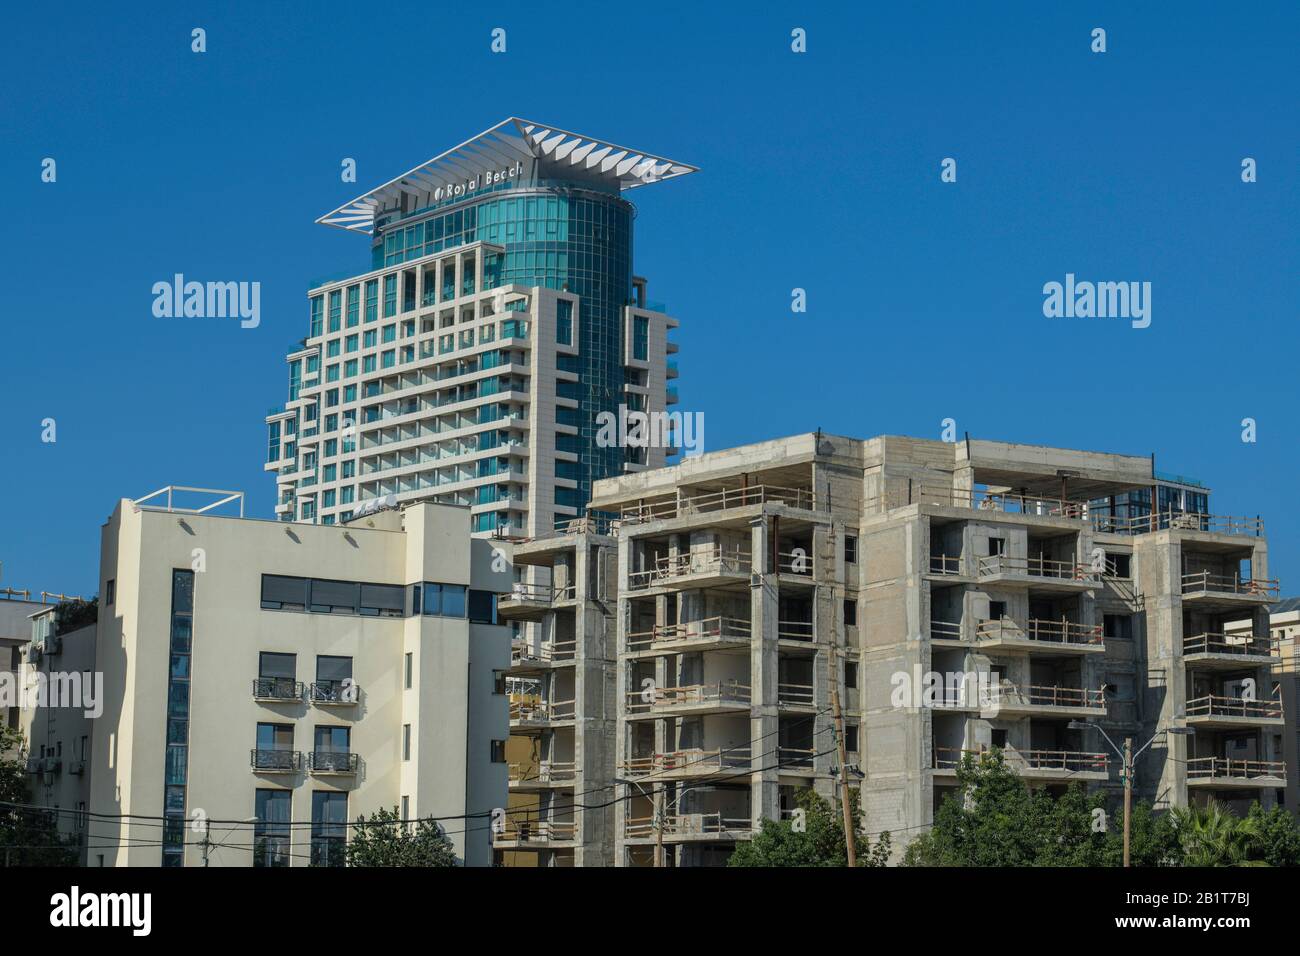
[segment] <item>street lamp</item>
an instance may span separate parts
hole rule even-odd
[[[1072,720],[1067,725],[1067,729],[1078,730],[1094,729],[1101,733],[1107,743],[1122,761],[1123,769],[1124,795],[1123,866],[1130,867],[1130,816],[1134,760],[1163,734],[1195,735],[1195,728],[1172,726],[1157,730],[1153,737],[1134,753],[1132,749],[1132,737],[1125,737],[1122,752],[1100,726],[1086,721]]]

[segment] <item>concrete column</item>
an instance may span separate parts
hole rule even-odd
[[[753,824],[757,830],[763,819],[779,819],[778,729],[777,688],[779,677],[778,631],[779,587],[776,574],[760,574],[751,586],[751,643],[750,654],[751,676],[751,751],[753,772],[751,776],[751,809]],[[767,554],[770,547],[768,528],[764,520],[758,519],[751,525],[751,552],[757,562],[758,556]]]

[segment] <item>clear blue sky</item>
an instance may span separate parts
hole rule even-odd
[[[0,585],[90,593],[96,588],[99,529],[116,502],[171,483],[246,490],[251,514],[270,517],[275,484],[263,471],[266,408],[286,398],[285,349],[306,332],[308,279],[369,264],[367,240],[313,224],[319,214],[513,114],[697,164],[702,173],[639,191],[635,267],[680,321],[681,410],[705,413],[707,449],[821,428],[862,438],[885,432],[936,437],[946,416],[974,436],[1157,456],[1158,468],[1203,478],[1218,514],[1264,514],[1284,594],[1300,591],[1294,363],[1297,345],[1297,50],[1300,22],[1296,4],[1108,3],[757,4],[715,11],[693,4],[493,4],[206,4],[16,6],[0,40],[0,125],[4,271]],[[179,271],[194,279],[262,282],[262,326],[246,331],[230,320],[154,318],[150,287]],[[1041,287],[1070,271],[1085,279],[1151,281],[1153,324],[1043,317]],[[942,158],[958,159],[958,183],[939,182]],[[808,53],[790,53],[791,28],[808,30]],[[790,313],[791,288],[807,289],[808,313]],[[358,160],[358,184],[339,181],[344,156]],[[507,54],[488,51],[493,27],[507,29]],[[190,30],[207,29],[208,53],[190,52]],[[1107,53],[1090,53],[1090,30],[1107,29]],[[1257,159],[1259,182],[1241,183],[1240,161]],[[1258,420],[1258,443],[1240,441],[1241,419]],[[57,159],[57,183],[40,183],[42,158]],[[57,419],[57,443],[40,442],[45,417]]]

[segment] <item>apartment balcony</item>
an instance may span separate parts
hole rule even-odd
[[[1085,565],[1042,558],[1018,558],[1001,555],[978,558],[977,571],[980,583],[1030,587],[1041,593],[1074,594],[1094,589],[1099,586],[1100,576]]]
[[[359,686],[349,679],[343,680],[321,680],[311,683],[309,690],[310,702],[320,706],[347,707],[356,705],[360,698],[360,691]]]
[[[1207,729],[1228,729],[1244,727],[1280,727],[1284,725],[1282,703],[1278,700],[1253,700],[1237,697],[1224,697],[1212,695],[1207,695],[1187,701],[1185,713],[1187,725]]]
[[[575,846],[576,836],[576,823],[571,821],[533,820],[519,820],[507,819],[502,832],[493,836],[492,845],[494,849],[545,849]]]
[[[1012,651],[1023,651],[1045,655],[1103,654],[1105,650],[1102,625],[1085,625],[1067,621],[1053,621],[1030,619],[1024,627],[1011,619],[980,621],[976,627],[976,641],[978,649],[985,652],[1001,650]]]
[[[630,758],[624,761],[621,766],[622,773],[630,778],[654,775],[657,780],[705,779],[721,776],[743,776],[751,771],[751,753],[748,747],[707,750],[701,749],[690,749]]]
[[[651,569],[628,573],[627,578],[629,592],[657,588],[682,590],[737,585],[748,586],[752,565],[750,553],[717,547],[710,549],[693,551],[659,558]]]
[[[809,684],[804,684],[780,682],[777,689],[777,698],[778,708],[782,710],[804,712],[811,712],[815,710],[815,694],[814,687]]]
[[[1013,750],[1008,748],[1001,751],[1006,767],[1024,779],[1046,782],[1094,781],[1103,782],[1109,778],[1107,755],[1102,753],[1054,750]],[[934,747],[932,768],[936,775],[954,778],[963,757],[968,754],[977,758],[988,751],[940,747]]]
[[[777,620],[777,634],[779,641],[786,642],[785,647],[798,647],[807,645],[810,652],[816,636],[813,621],[803,621]]]
[[[575,700],[549,701],[531,699],[525,696],[512,696],[509,706],[509,721],[511,730],[521,732],[538,731],[565,726],[572,726],[575,720]]]
[[[573,584],[558,589],[548,585],[536,585],[516,582],[510,593],[501,597],[498,602],[498,614],[501,619],[523,621],[538,620],[558,605],[574,601],[576,596],[576,590]]]
[[[1103,717],[1108,713],[1103,689],[1074,688],[1051,685],[1031,685],[1019,686],[1007,681],[1000,681],[989,689],[987,708],[996,710],[999,716],[1037,716],[1078,718]]]
[[[1027,496],[982,490],[964,490],[942,485],[930,486],[920,485],[911,491],[908,503],[924,504],[1017,515],[1029,518],[1045,518],[1086,521],[1089,508],[1089,502],[1064,499]]]
[[[290,750],[275,750],[253,749],[251,753],[250,765],[254,773],[299,773],[302,769],[302,752]]]
[[[765,485],[753,485],[748,487],[728,489],[687,496],[680,496],[672,500],[643,504],[623,509],[620,516],[624,523],[639,523],[722,512],[768,504],[777,504],[793,509],[809,512],[819,510],[812,490]]]
[[[705,842],[731,842],[750,839],[754,832],[752,822],[749,818],[726,817],[718,812],[705,813],[666,814],[663,821],[663,842],[668,843]],[[628,818],[625,823],[625,839],[630,842],[656,842],[658,838],[657,828],[653,817]]]
[[[342,751],[315,751],[308,753],[308,770],[315,775],[354,776],[358,773],[359,759],[358,754]]]
[[[643,691],[627,692],[625,708],[628,718],[689,716],[738,712],[748,713],[750,709],[751,693],[749,685],[733,680],[673,687],[648,687]]]
[[[511,671],[516,674],[539,673],[559,667],[574,666],[576,659],[576,640],[554,642],[545,642],[535,647],[522,638],[512,641]]]
[[[815,758],[818,752],[811,748],[804,748],[789,746],[779,746],[776,753],[779,771],[783,774],[807,775],[815,772]]]
[[[1239,759],[1222,757],[1189,758],[1186,765],[1186,780],[1188,788],[1227,789],[1247,789],[1265,787],[1284,788],[1286,784],[1286,770],[1284,762]]]
[[[1200,605],[1248,608],[1265,605],[1277,601],[1280,589],[1278,580],[1242,578],[1238,575],[1221,575],[1205,571],[1182,575],[1181,591],[1183,602]]]
[[[296,703],[302,701],[304,694],[304,684],[289,678],[258,678],[253,680],[252,696],[255,701],[270,703]]]
[[[649,630],[630,633],[626,636],[627,655],[649,657],[687,652],[747,647],[751,640],[751,626],[749,621],[719,616],[701,620],[668,625],[657,625]]]
[[[565,762],[544,760],[535,765],[531,764],[511,763],[508,768],[508,786],[511,791],[529,792],[553,789],[570,789],[574,786],[576,778],[576,764],[572,761]]]
[[[812,555],[804,549],[796,549],[789,552],[780,552],[777,556],[777,570],[781,575],[793,578],[795,582],[800,582],[812,584],[814,563]]]
[[[1221,632],[1208,632],[1185,637],[1183,641],[1183,658],[1186,663],[1209,669],[1231,670],[1254,666],[1271,666],[1274,662],[1271,639],[1246,635],[1228,635]]]

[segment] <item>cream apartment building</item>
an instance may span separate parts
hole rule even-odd
[[[491,862],[492,811],[506,806],[508,721],[505,675],[510,666],[510,630],[496,622],[496,598],[512,584],[488,541],[470,539],[468,508],[427,504],[364,514],[345,526],[304,525],[217,515],[219,507],[242,507],[241,495],[214,492],[201,507],[180,507],[180,492],[165,491],[136,501],[120,500],[103,529],[95,668],[104,675],[106,703],[91,740],[91,802],[101,850],[90,852],[91,866],[305,865],[338,863],[357,818],[395,807],[404,819],[439,817],[465,865],[486,865]]]

